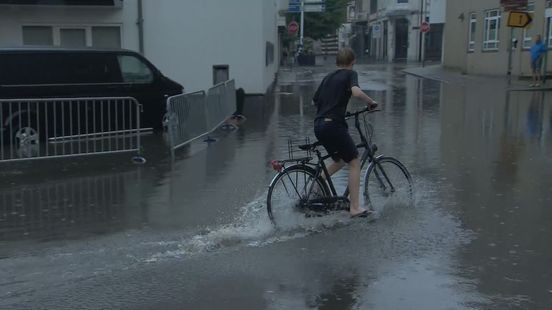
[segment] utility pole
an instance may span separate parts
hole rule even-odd
[[[301,16],[300,35],[300,49],[302,53],[304,46],[304,18],[305,4],[305,0],[301,0]]]
[[[421,53],[422,63],[422,67],[425,67],[425,62],[426,42],[426,32],[424,31],[422,35],[422,42]],[[422,23],[425,22],[426,22],[426,15],[427,5],[426,0],[422,0]]]

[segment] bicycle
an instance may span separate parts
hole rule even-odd
[[[267,196],[267,209],[270,219],[274,225],[285,220],[285,213],[294,212],[302,212],[308,217],[315,215],[323,215],[333,211],[348,210],[349,197],[349,188],[347,187],[343,195],[339,196],[324,161],[332,156],[321,154],[319,141],[311,144],[307,137],[306,144],[296,146],[300,151],[306,153],[305,157],[295,158],[294,153],[296,152],[293,140],[288,141],[289,159],[271,161],[272,168],[279,173],[273,178],[270,184]],[[353,113],[347,113],[346,119],[355,118],[355,127],[360,136],[361,143],[356,145],[358,149],[365,149],[361,159],[361,170],[369,163],[364,176],[364,196],[371,210],[375,210],[375,205],[384,205],[393,197],[406,198],[411,205],[413,199],[413,185],[412,176],[404,165],[397,159],[381,155],[377,155],[378,147],[372,142],[373,128],[366,120],[366,114],[377,112],[381,110],[371,110],[367,108]],[[282,206],[277,205],[279,190],[283,190],[285,200]],[[364,114],[364,133],[361,127],[360,116]],[[313,152],[316,156],[312,156]]]

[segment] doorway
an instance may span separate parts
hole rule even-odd
[[[405,60],[407,57],[409,41],[408,43],[409,24],[409,20],[402,18],[395,20],[395,60]]]

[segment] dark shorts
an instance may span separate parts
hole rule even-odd
[[[346,124],[334,121],[327,121],[324,119],[317,119],[315,122],[315,134],[318,140],[325,148],[329,155],[331,155],[332,159],[337,162],[342,160],[348,163],[357,158],[359,154],[356,145],[350,135]]]
[[[542,57],[540,57],[536,59],[531,61],[531,68],[534,73],[539,72],[541,70],[542,64]]]

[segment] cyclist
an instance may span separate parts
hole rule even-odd
[[[355,62],[355,53],[349,48],[344,48],[339,51],[336,58],[337,70],[327,75],[322,81],[313,98],[313,102],[317,108],[317,113],[314,124],[315,135],[319,141],[332,156],[334,163],[328,166],[328,173],[332,175],[348,164],[349,168],[349,175],[348,182],[350,193],[350,216],[355,217],[367,217],[371,211],[361,208],[359,198],[361,164],[357,148],[348,131],[348,126],[345,119],[348,104],[351,96],[361,99],[372,109],[377,108],[377,103],[360,89],[358,82],[358,74],[352,69]]]

